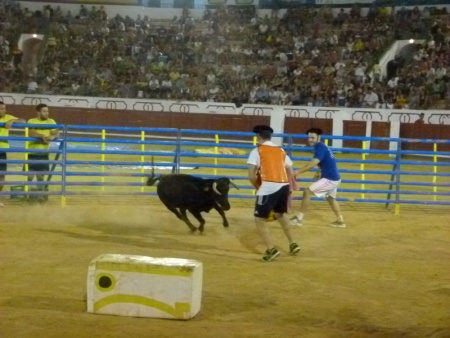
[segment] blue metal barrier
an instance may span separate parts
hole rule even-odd
[[[228,176],[237,182],[240,191],[230,190],[230,198],[254,198],[254,189],[248,182],[246,160],[250,152],[255,146],[254,134],[241,132],[163,128],[144,128],[68,125],[56,125],[61,131],[61,137],[47,150],[32,150],[33,153],[50,154],[51,171],[41,172],[24,171],[22,165],[40,162],[28,159],[27,142],[37,139],[23,136],[23,131],[0,139],[9,141],[11,148],[1,150],[8,154],[8,171],[1,171],[0,175],[7,175],[5,186],[11,188],[3,190],[0,195],[8,195],[13,199],[43,195],[60,196],[63,205],[66,196],[79,195],[155,195],[155,187],[145,187],[145,180],[153,167],[158,174],[181,172],[206,177]],[[363,148],[333,148],[342,176],[342,184],[339,190],[338,200],[351,202],[395,204],[397,213],[401,204],[450,205],[450,152],[439,149],[439,145],[450,144],[450,140],[429,140],[352,137],[343,137],[323,135],[325,141],[335,139],[363,141]],[[283,146],[294,162],[296,167],[300,167],[311,158],[313,149],[305,144],[307,135],[287,134],[273,134],[287,141]],[[410,142],[432,143],[435,151],[424,151],[402,150],[402,145]],[[388,145],[396,144],[396,149],[387,150],[367,149],[364,144],[369,141],[383,142]],[[49,177],[45,182],[27,181],[27,176],[40,173]],[[312,182],[311,175],[307,173],[299,177],[299,184],[303,189]],[[33,127],[46,128],[44,125],[15,125],[14,127],[28,128]],[[300,193],[294,193],[294,200],[300,199]],[[411,156],[422,156],[416,162]]]

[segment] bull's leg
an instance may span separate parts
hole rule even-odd
[[[188,210],[184,208],[180,208],[180,210],[182,217],[181,219],[186,223],[191,231],[191,232],[195,232],[197,229],[190,221],[188,217],[187,218],[186,210]]]
[[[166,205],[167,209],[174,213],[177,217],[178,219],[183,220],[183,217],[177,209],[173,207],[167,206],[169,205]]]
[[[222,216],[223,221],[223,225],[224,227],[228,227],[229,225],[228,221],[225,215],[225,211],[224,213],[223,209],[216,205],[214,205],[214,209]]]
[[[193,224],[191,223],[187,217],[186,213],[186,209],[182,209],[181,207],[179,212],[176,208],[166,205],[168,204],[165,204],[168,210],[169,210],[174,213],[177,217],[179,219],[186,223],[192,232],[194,232],[197,230]],[[181,210],[181,214],[180,212]]]
[[[188,210],[192,213],[192,214],[200,223],[198,230],[202,233],[204,231],[204,227],[205,221],[201,214],[201,212],[197,211]]]

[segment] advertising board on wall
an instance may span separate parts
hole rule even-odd
[[[190,8],[203,9],[207,6],[214,7],[225,5],[230,6],[254,6],[261,9],[278,8],[290,8],[300,6],[321,6],[325,5],[335,7],[348,7],[356,3],[363,7],[370,7],[373,3],[379,6],[419,6],[423,5],[427,6],[444,5],[450,4],[450,0],[404,0],[400,1],[390,0],[48,0],[44,2],[41,0],[29,0],[24,2],[48,4],[56,3],[64,5],[72,4],[111,5],[163,8],[167,9],[174,8]]]
[[[231,6],[238,5],[243,6],[258,5],[259,0],[206,0],[206,4],[212,6],[231,5]]]
[[[27,0],[27,2],[39,2],[47,4],[55,3],[62,4],[80,4],[103,5],[115,5],[136,6],[141,6],[142,4],[142,0],[48,0],[44,1],[40,0]]]
[[[374,0],[315,0],[315,4],[318,5],[347,5],[356,3],[361,4],[370,4],[376,1]]]

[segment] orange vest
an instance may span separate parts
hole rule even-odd
[[[283,149],[279,147],[268,146],[266,145],[262,145],[258,147],[258,151],[260,156],[260,168],[259,170],[262,181],[274,182],[279,183],[285,183],[289,182],[284,163],[286,155]]]

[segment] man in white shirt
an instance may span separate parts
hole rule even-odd
[[[170,77],[166,76],[168,77],[164,78],[163,79],[161,82],[161,95],[163,99],[168,99],[172,90],[172,82],[170,79]]]
[[[378,96],[373,90],[371,87],[368,87],[368,89],[364,97],[363,102],[363,107],[368,108],[375,108],[379,100]]]
[[[286,54],[282,51],[280,51],[277,55],[278,59],[283,62],[287,62],[288,60],[288,58]]]
[[[150,98],[155,98],[159,96],[160,90],[160,84],[158,78],[155,76],[153,74],[149,81],[149,90]]]
[[[215,84],[216,78],[215,74],[211,72],[210,71],[207,75],[207,83],[210,84]]]
[[[364,83],[365,77],[365,67],[360,63],[355,69],[354,73],[355,77],[355,80],[359,83]]]
[[[288,204],[290,189],[290,182],[294,176],[292,168],[293,163],[289,157],[282,148],[274,144],[271,140],[273,130],[270,126],[264,125],[258,125],[254,127],[253,132],[257,134],[257,139],[258,147],[252,150],[247,161],[248,167],[248,176],[251,183],[257,190],[256,196],[257,198],[254,213],[256,226],[267,248],[262,260],[271,261],[278,257],[280,253],[273,243],[269,233],[269,229],[266,220],[273,214],[280,224],[289,242],[289,250],[292,255],[297,254],[301,249],[294,239],[290,227],[289,220],[286,215],[288,208]]]
[[[259,26],[259,31],[261,35],[263,35],[267,32],[268,28],[268,27],[265,23],[261,23]]]
[[[35,93],[37,91],[38,87],[38,86],[37,82],[33,79],[28,83],[27,88],[27,93]]]
[[[397,87],[398,81],[399,78],[397,77],[392,77],[388,82],[387,84],[389,88],[394,89]]]
[[[243,69],[241,65],[237,64],[233,64],[235,65],[232,65],[232,70],[238,74],[240,74]]]
[[[296,77],[300,77],[302,74],[302,68],[303,67],[299,66],[293,71],[293,75]]]

